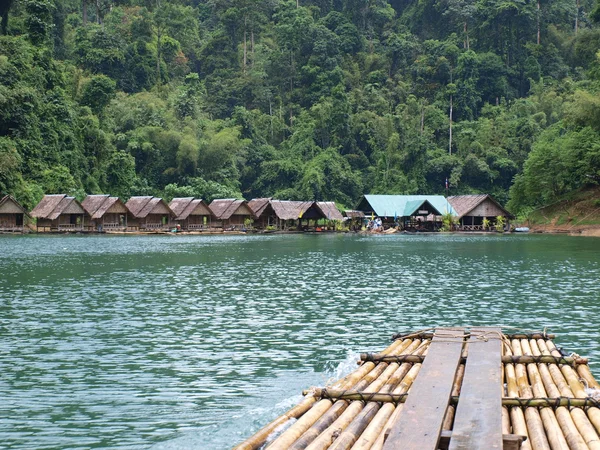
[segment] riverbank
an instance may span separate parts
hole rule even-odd
[[[539,233],[565,234],[591,236],[600,236],[600,187],[592,187],[585,189],[573,192],[567,195],[557,202],[531,212],[526,219],[524,225],[529,227],[531,232]]]

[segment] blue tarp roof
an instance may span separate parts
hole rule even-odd
[[[359,205],[359,209],[366,212],[374,211],[377,216],[384,217],[406,217],[413,216],[421,207],[426,201],[441,215],[449,212],[454,215],[458,215],[443,195],[364,195]],[[370,206],[370,210],[365,203],[365,202]],[[435,211],[430,211],[430,213],[435,213]]]

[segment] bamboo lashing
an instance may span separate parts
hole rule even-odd
[[[563,356],[558,357],[550,355],[544,355],[534,356],[530,355],[514,356],[507,355],[502,357],[501,361],[503,364],[512,363],[528,364],[533,363],[560,364],[579,365],[584,364],[588,364],[588,359],[584,358],[563,357]],[[422,363],[424,360],[424,356],[414,355],[384,355],[368,353],[361,353],[360,358],[362,361],[383,362],[401,362]],[[466,358],[462,358],[461,362],[464,364],[466,362]]]
[[[392,344],[382,352],[361,354],[360,366],[352,373],[330,386],[305,390],[305,400],[237,446],[234,450],[250,450],[265,446],[269,449],[312,450],[381,450],[386,438],[397,419],[401,416],[413,382],[418,376],[433,334],[431,329],[394,337]],[[590,449],[600,450],[600,385],[590,371],[587,359],[574,354],[568,355],[562,354],[551,340],[554,335],[541,332],[502,334],[504,345],[500,361],[503,366],[502,381],[504,385],[501,416],[502,434],[508,439],[527,438],[521,445],[522,450]],[[456,372],[449,406],[445,411],[442,427],[446,444],[452,440],[456,406],[459,402],[465,363],[469,364],[468,346],[484,342],[473,338],[464,346],[461,364]],[[495,334],[484,335],[483,339],[497,339],[500,334],[496,330]],[[285,429],[278,437],[277,429]]]

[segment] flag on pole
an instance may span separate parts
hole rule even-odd
[[[448,190],[449,184],[448,179],[446,176],[445,182],[445,186],[446,190]]]

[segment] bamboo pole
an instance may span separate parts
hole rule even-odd
[[[575,425],[579,431],[583,439],[588,447],[592,450],[600,450],[600,439],[596,430],[583,410],[579,408],[572,408],[570,412],[572,418]]]
[[[507,407],[502,407],[502,434],[511,434],[510,431],[510,415]]]
[[[393,425],[397,420],[403,409],[403,404],[397,405],[392,414],[383,428],[381,433],[377,438],[375,442],[371,447],[370,450],[382,450],[385,441],[386,435]]]
[[[325,414],[290,447],[290,450],[302,449],[309,445],[313,441],[339,418],[339,414],[336,414],[336,411],[329,411]],[[396,351],[415,352],[424,352],[427,348],[427,343],[423,343],[419,340],[415,340],[408,345],[396,349]],[[406,363],[393,373],[387,382],[397,383],[396,377],[403,377],[406,372],[403,373],[404,367],[407,371],[411,364]],[[360,389],[362,385],[358,385],[353,388],[356,389]],[[397,367],[397,364],[392,364],[388,367]],[[344,400],[342,401],[348,407],[348,402]],[[348,415],[341,419],[343,422],[348,416]],[[335,403],[340,403],[339,401]]]
[[[561,421],[564,425],[568,425],[563,416],[560,423],[556,414],[550,407],[544,407],[540,409],[540,415],[542,419],[548,440],[553,450],[560,449],[568,450],[568,444],[563,434],[564,430],[560,427]],[[527,369],[530,376],[530,381],[532,386],[532,390],[535,396],[544,396],[548,394],[544,388],[538,368],[536,364],[528,364]],[[521,339],[520,344],[522,354],[531,354],[531,348],[528,339]],[[569,432],[572,432],[572,429],[568,428]]]
[[[287,416],[284,421],[278,419],[262,429],[248,440],[238,446],[233,450],[254,450],[263,445],[266,440],[272,432],[284,423],[291,418],[299,418],[295,423],[272,443],[268,448],[277,449],[286,449],[323,415],[332,405],[331,400],[322,400],[317,403],[314,396],[308,395],[301,404],[307,404],[310,409],[304,409],[299,415],[291,416]],[[369,379],[378,376],[388,364],[376,365],[371,362],[363,364],[360,368],[338,381],[334,386],[338,388],[345,389],[352,387],[364,379]],[[408,339],[403,341],[396,341],[381,353],[387,354],[396,351],[402,351],[412,344],[412,340]],[[419,341],[416,345],[420,345]]]
[[[587,358],[560,357],[549,355],[541,355],[537,356],[531,355],[525,355],[521,356],[502,356],[501,359],[502,363],[519,363],[523,364],[536,363],[559,364],[579,365],[588,363]],[[420,363],[424,361],[424,357],[417,355],[386,355],[366,353],[361,353],[360,357],[361,361],[384,362],[403,362]],[[466,358],[464,355],[461,359],[461,363],[466,363]]]
[[[352,450],[368,450],[372,448],[388,421],[395,409],[394,403],[385,403],[364,431],[352,448]]]
[[[370,423],[380,409],[380,404],[370,402],[365,406],[361,412],[356,418],[335,440],[333,444],[330,448],[332,450],[346,450],[350,449]]]
[[[514,434],[526,436],[527,438],[521,445],[521,450],[532,450],[531,439],[528,432],[523,409],[519,407],[512,407],[510,410],[510,421]],[[506,395],[509,397],[515,398],[519,396],[514,364],[510,363],[508,364],[504,364],[504,377],[506,384]],[[512,349],[509,342],[503,348],[505,354],[512,355]],[[540,423],[539,428],[543,428]]]
[[[597,381],[592,375],[588,365],[581,365],[577,367],[577,372],[582,379],[586,381],[588,388],[595,389],[600,389],[600,385]]]
[[[325,430],[319,434],[315,435],[312,432],[306,439],[302,438],[303,442],[308,441],[312,441],[306,448],[312,450],[328,448],[332,443],[335,437],[341,434],[352,422],[364,407],[363,401],[355,401],[350,404],[346,411]],[[388,379],[393,377],[393,375],[386,379],[378,378],[367,385],[363,380],[354,387],[359,391],[366,389],[378,389],[382,387]],[[414,345],[410,346],[411,351],[419,353],[426,351],[430,341],[423,342],[416,340]],[[379,365],[387,366],[387,364],[381,364]],[[409,376],[410,370],[406,375]],[[368,365],[373,363],[364,363]]]
[[[515,339],[555,339],[556,335],[555,334],[537,333],[509,333],[504,335],[510,340]],[[411,338],[432,339],[434,332],[417,332],[415,333],[399,333],[392,336],[392,340],[401,339]],[[466,334],[464,339],[468,339],[470,335]]]
[[[577,432],[583,442],[590,448],[596,449],[600,448],[600,438],[598,434],[599,429],[597,419],[599,419],[600,411],[597,407],[588,408],[587,415],[582,411],[576,408],[571,408],[569,417],[560,412],[563,417],[563,421],[560,426],[568,427],[569,432],[565,431],[567,438],[572,438],[573,427]],[[562,374],[566,383],[565,392],[569,395],[586,396],[587,394],[578,376],[579,372],[568,366],[562,366],[559,373],[556,375]],[[546,350],[555,354],[560,353],[552,342],[544,343],[539,347],[546,347]],[[579,441],[576,443],[582,448]]]
[[[542,418],[538,409],[525,407],[524,410],[525,423],[527,428],[529,439],[524,442],[528,442],[534,450],[550,450],[550,445],[544,431]],[[524,366],[521,364],[516,364],[515,369],[516,382],[521,398],[529,399],[533,398],[533,394],[528,382]],[[510,350],[513,355],[518,355],[522,354],[519,340],[514,339],[511,342]],[[519,414],[515,412],[514,417],[518,418]]]

